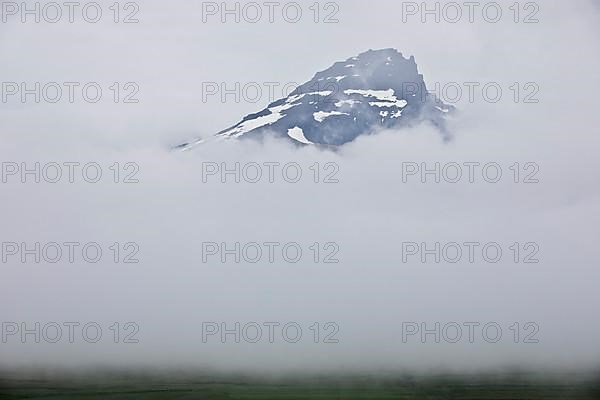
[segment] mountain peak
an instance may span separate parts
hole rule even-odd
[[[291,94],[308,93],[325,86],[348,89],[379,90],[393,89],[395,93],[404,96],[406,91],[420,91],[416,94],[422,95],[421,91],[426,89],[422,75],[418,74],[418,68],[414,56],[407,59],[395,49],[389,48],[378,50],[369,50],[342,62],[337,62],[327,69],[318,73],[308,82],[300,86]]]
[[[342,145],[353,140],[360,135],[373,133],[379,130],[406,126],[426,120],[439,127],[443,131],[445,115],[453,108],[445,105],[427,91],[423,77],[419,72],[414,56],[406,58],[396,49],[388,48],[377,50],[371,49],[356,56],[335,63],[330,67],[315,74],[311,80],[299,86],[289,95],[270,104],[262,111],[247,116],[239,123],[215,135],[215,139],[246,138],[260,138],[267,134],[287,138],[298,144]],[[186,149],[206,140],[199,140],[179,146]]]
[[[383,49],[378,49],[376,50],[370,49],[362,53],[357,56],[351,58],[358,59],[362,59],[369,58],[373,59],[390,57],[394,59],[398,59],[403,58],[408,61],[414,62],[414,56],[410,56],[409,58],[404,58],[402,53],[394,48],[385,48]]]

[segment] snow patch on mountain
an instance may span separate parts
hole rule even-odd
[[[288,136],[297,141],[304,144],[313,144],[313,142],[309,141],[304,135],[303,129],[299,127],[296,127],[288,129],[288,133],[287,131]]]
[[[336,111],[324,112],[326,111],[320,111],[313,114],[314,119],[319,122],[323,122],[325,119],[331,116],[338,115],[348,115],[350,114]]]

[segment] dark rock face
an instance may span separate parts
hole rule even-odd
[[[311,144],[337,146],[350,142],[360,135],[369,134],[381,129],[407,126],[427,120],[440,129],[442,134],[447,134],[444,125],[446,115],[452,111],[452,107],[444,104],[427,91],[423,76],[419,74],[414,58],[405,59],[396,49],[371,50],[342,62],[337,62],[329,68],[316,74],[312,79],[294,90],[288,97],[275,101],[259,113],[248,115],[238,124],[217,134],[213,139],[239,138],[243,139],[260,138],[266,134],[284,137],[299,144]],[[207,140],[183,144],[180,148],[188,148]]]

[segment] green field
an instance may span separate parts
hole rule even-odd
[[[600,381],[592,378],[562,377],[533,377],[520,374],[511,375],[411,377],[404,375],[395,376],[388,374],[384,377],[371,375],[358,375],[338,377],[284,378],[268,381],[264,379],[221,375],[211,378],[205,374],[134,374],[128,373],[115,375],[102,373],[97,375],[57,375],[40,374],[28,376],[9,374],[0,374],[0,399],[106,399],[110,400],[149,399],[310,399],[507,399],[556,399],[567,400],[600,399]]]

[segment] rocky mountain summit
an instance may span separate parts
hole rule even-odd
[[[442,134],[446,134],[445,118],[454,108],[444,104],[428,91],[422,76],[419,72],[414,57],[406,58],[394,48],[368,51],[334,64],[329,68],[316,74],[311,80],[299,86],[286,97],[269,104],[267,108],[257,113],[248,115],[237,124],[220,132],[208,139],[204,138],[182,144],[178,148],[187,149],[210,140],[239,139],[256,139],[268,134],[288,139],[300,145],[319,145],[338,146],[349,142],[361,135],[371,134],[379,130],[413,125],[427,120],[440,129]]]

